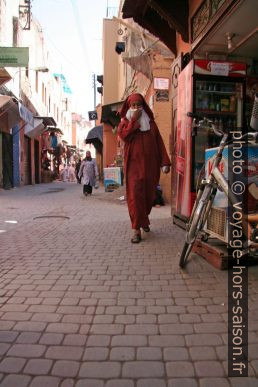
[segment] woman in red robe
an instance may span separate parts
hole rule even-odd
[[[153,114],[142,95],[137,93],[129,96],[124,103],[120,111],[121,121],[118,128],[118,135],[124,142],[124,168],[126,184],[126,194],[129,213],[134,232],[131,243],[139,243],[141,240],[141,228],[146,232],[150,231],[149,225],[150,223],[148,215],[150,214],[156,194],[156,188],[159,182],[160,174],[160,168],[166,173],[169,173],[171,164],[158,128],[154,120]]]

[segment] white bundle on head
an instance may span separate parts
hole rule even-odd
[[[145,111],[146,110],[142,109],[142,113],[141,116],[138,121],[139,121],[140,125],[140,131],[144,131],[143,132],[150,130],[150,119],[148,115]],[[135,109],[129,108],[126,114],[126,118],[130,121],[134,113],[137,109]]]

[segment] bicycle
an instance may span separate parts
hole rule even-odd
[[[214,134],[222,138],[216,155],[213,161],[209,175],[207,179],[202,179],[197,195],[196,199],[189,221],[186,226],[186,240],[180,257],[179,266],[184,269],[195,241],[200,231],[202,231],[207,219],[213,203],[216,194],[218,189],[222,190],[227,197],[231,205],[235,205],[238,201],[228,184],[228,183],[218,168],[222,158],[223,149],[232,141],[228,141],[229,135],[216,127],[214,123],[210,119],[204,118],[197,123],[197,117],[193,117],[193,130],[203,125],[206,125],[213,130]],[[255,223],[258,222],[258,214],[250,215],[247,219],[243,219],[243,222],[247,228],[247,232],[248,246],[257,250],[258,244],[258,229],[251,226],[251,223]],[[254,133],[250,132],[242,136],[242,139],[247,138],[248,143],[254,144],[258,144],[258,132]],[[188,115],[193,116],[190,112]]]

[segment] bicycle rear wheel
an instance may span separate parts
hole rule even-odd
[[[213,200],[213,194],[211,197],[212,187],[206,186],[200,199],[195,209],[194,213],[191,217],[191,221],[186,237],[186,241],[183,248],[180,258],[179,265],[182,268],[184,268],[187,262],[187,260],[192,250],[192,248],[200,230],[202,229],[205,222]]]

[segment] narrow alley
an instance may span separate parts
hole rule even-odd
[[[249,378],[227,378],[227,272],[215,269],[198,256],[193,256],[185,270],[181,271],[178,266],[178,256],[184,240],[184,232],[172,224],[169,206],[153,209],[151,216],[151,232],[144,235],[144,239],[138,246],[130,243],[131,230],[126,206],[117,199],[107,200],[111,193],[105,193],[103,188],[95,190],[92,197],[83,198],[80,184],[54,182],[54,183],[16,188],[10,191],[0,191],[0,301],[0,385],[11,387],[167,387],[243,387],[257,387],[258,361],[258,276],[257,265],[249,268]]]

